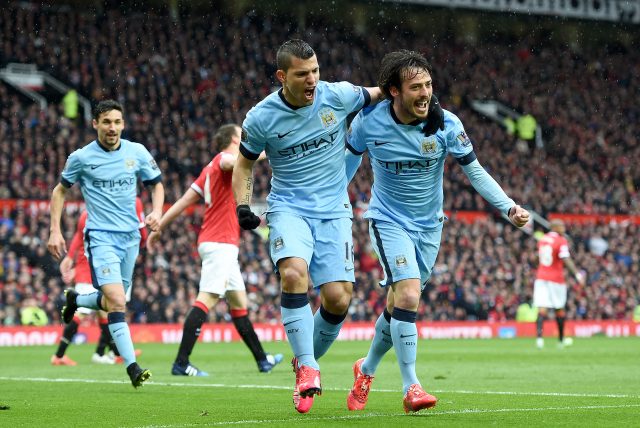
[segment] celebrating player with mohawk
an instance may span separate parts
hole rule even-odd
[[[268,96],[249,111],[243,125],[243,137],[237,164],[233,176],[233,188],[236,198],[239,223],[245,229],[254,229],[261,221],[249,208],[253,188],[252,167],[259,154],[264,150],[270,161],[273,173],[268,201],[267,221],[270,231],[270,252],[281,278],[281,314],[287,337],[294,354],[293,364],[296,377],[293,399],[296,410],[301,413],[309,412],[315,395],[321,393],[320,370],[317,360],[326,352],[337,336],[346,316],[352,294],[354,277],[352,233],[351,228],[352,209],[348,198],[344,159],[347,116],[382,97],[379,88],[363,88],[346,82],[330,83],[319,80],[319,65],[314,51],[305,41],[289,39],[277,51],[277,78],[283,85],[279,91]],[[314,317],[307,296],[310,277],[321,296],[321,305]]]

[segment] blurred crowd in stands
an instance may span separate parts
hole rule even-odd
[[[145,144],[162,168],[168,203],[177,199],[214,155],[211,138],[221,124],[230,122],[241,123],[248,109],[275,89],[275,50],[286,38],[298,37],[306,39],[317,51],[323,79],[374,86],[377,66],[384,53],[401,47],[421,50],[433,61],[434,90],[445,107],[460,116],[482,164],[514,199],[543,216],[553,212],[640,215],[640,168],[633,167],[632,160],[640,158],[640,53],[617,45],[572,50],[534,34],[516,42],[500,36],[472,46],[452,33],[441,40],[377,25],[368,35],[356,35],[331,23],[306,21],[307,28],[298,32],[292,17],[248,13],[236,19],[222,14],[172,19],[167,16],[110,12],[98,17],[67,10],[43,12],[22,2],[0,10],[0,66],[10,62],[33,63],[91,99],[115,98],[124,104],[127,126],[123,137]],[[441,249],[432,280],[425,291],[419,317],[424,320],[513,320],[518,305],[531,297],[536,258],[534,237],[496,219],[490,207],[470,186],[460,167],[449,161],[445,171],[445,208],[453,214],[445,227]],[[45,110],[29,103],[5,83],[0,83],[0,199],[48,200],[69,153],[95,138],[95,131],[79,117],[66,117],[60,104],[52,103]],[[568,319],[630,319],[640,299],[638,225],[623,222],[569,227],[575,261],[588,275],[588,286],[579,289],[572,281],[568,307]],[[58,323],[63,287],[57,264],[47,253],[48,214],[45,209],[28,207],[0,210],[0,324],[20,324],[21,311],[34,305],[44,310],[49,323]],[[129,307],[133,322],[181,322],[196,294],[200,271],[195,243],[201,211],[178,219],[163,236],[163,250],[151,257],[142,252],[134,279],[133,298]],[[357,283],[349,320],[374,320],[384,306],[384,290],[377,286],[382,273],[369,243],[366,222],[360,219],[369,197],[371,174],[366,159],[349,188],[356,215],[354,225]],[[240,255],[254,322],[276,322],[279,316],[279,286],[268,255],[263,232],[244,232]],[[517,111],[533,115],[542,128],[543,147],[522,139],[472,110],[469,102],[475,99],[495,99]],[[265,162],[256,164],[255,199],[265,199],[269,189],[269,166]],[[462,210],[488,211],[487,219],[472,223],[457,221],[455,213]],[[211,322],[229,318],[224,300],[210,313]],[[67,239],[72,238],[77,214],[63,216]],[[72,190],[70,200],[81,200],[78,190]]]

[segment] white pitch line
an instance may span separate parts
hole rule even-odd
[[[640,407],[640,404],[629,404],[631,405],[599,406],[578,406],[556,407],[520,408],[484,409],[467,409],[444,411],[435,411],[431,410],[423,413],[418,413],[411,415],[414,417],[434,417],[440,415],[474,414],[497,413],[538,412],[576,410],[598,410],[609,409],[632,408]],[[340,416],[317,417],[307,416],[293,416],[292,418],[284,419],[248,420],[209,422],[205,426],[220,426],[250,424],[268,424],[292,422],[298,420],[306,422],[311,421],[334,421],[364,419],[386,417],[398,418],[407,416],[401,413],[361,413],[352,415]],[[173,424],[171,425],[146,425],[137,428],[183,428],[197,426],[202,426],[202,424]]]
[[[469,394],[523,396],[575,397],[578,398],[610,398],[633,399],[640,399],[640,395],[620,394],[600,394],[578,393],[544,392],[488,391],[458,390],[436,390],[430,389],[430,392],[436,393],[455,394]],[[165,382],[148,381],[144,386],[158,386],[200,388],[227,388],[250,389],[287,390],[291,390],[293,386],[269,385],[237,384],[209,383]],[[17,377],[0,377],[0,380],[9,381],[28,382],[48,382],[71,383],[106,384],[129,384],[129,381],[117,380],[80,379],[68,378],[55,378],[35,377],[31,378]],[[401,389],[380,389],[372,388],[372,392],[395,393],[401,393]],[[348,392],[351,389],[345,388],[322,388],[326,391]]]

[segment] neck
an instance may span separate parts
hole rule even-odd
[[[106,145],[98,139],[98,143],[104,150],[109,151],[113,151],[117,150],[120,146],[121,145],[121,141],[119,138],[117,143],[113,146],[108,146]]]

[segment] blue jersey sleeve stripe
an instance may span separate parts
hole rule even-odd
[[[69,181],[64,178],[61,178],[60,182],[65,188],[69,188],[72,187],[74,183],[69,182]]]
[[[364,152],[360,152],[358,151],[354,148],[348,143],[346,143],[346,148],[352,153],[357,156],[360,156],[364,154]]]
[[[153,185],[161,182],[161,175],[159,175],[154,178],[149,180],[143,181],[143,185],[146,186]]]
[[[362,88],[363,93],[365,100],[363,107],[368,107],[371,101],[371,97],[368,91],[364,88]]]
[[[466,155],[459,158],[456,158],[458,163],[463,166],[468,165],[472,162],[477,159],[477,157],[474,151],[472,151]]]
[[[240,144],[240,153],[246,158],[254,161],[258,159],[259,155],[254,153],[249,150],[242,144]]]

